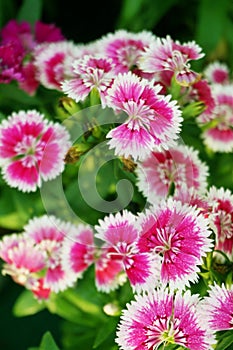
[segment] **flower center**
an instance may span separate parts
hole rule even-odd
[[[29,167],[33,166],[40,161],[41,161],[42,158],[45,145],[45,142],[42,142],[37,136],[37,138],[31,135],[25,135],[21,141],[16,144],[14,151],[18,154],[18,158],[23,158],[23,164],[25,167]]]

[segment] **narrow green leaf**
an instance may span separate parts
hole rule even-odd
[[[13,307],[13,314],[17,317],[22,317],[32,315],[37,313],[45,308],[45,307],[44,303],[37,301],[33,295],[32,291],[26,290],[21,293],[21,294],[16,301]]]
[[[168,0],[161,2],[161,0],[152,0],[154,1],[146,0],[137,0],[135,1],[131,0],[127,0],[122,3],[122,7],[120,15],[118,20],[117,27],[120,28],[126,28],[129,30],[137,31],[142,30],[149,29],[153,28],[166,13],[168,11],[179,1],[177,0]]]
[[[233,330],[231,330],[224,332],[220,332],[217,334],[217,338],[218,342],[216,346],[215,350],[223,350],[227,349],[231,350],[229,349],[233,348],[229,346],[231,345],[232,347],[233,341]]]
[[[35,22],[41,18],[42,7],[42,3],[41,0],[24,0],[24,1],[19,11],[17,18],[20,21],[27,21],[32,25],[34,25]]]
[[[39,350],[59,350],[59,349],[56,344],[50,332],[46,332],[43,337],[40,345]]]

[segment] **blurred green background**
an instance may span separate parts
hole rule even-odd
[[[232,70],[233,66],[233,0],[227,0],[110,0],[89,1],[55,0],[28,0],[24,1],[14,0],[0,0],[0,27],[3,27],[12,18],[20,20],[25,19],[33,23],[37,18],[46,23],[54,23],[61,28],[66,38],[77,43],[86,43],[100,38],[101,36],[120,28],[132,31],[151,30],[155,35],[163,37],[168,34],[174,39],[185,41],[195,40],[201,46],[206,54],[205,58],[196,63],[196,68],[201,69],[209,62],[216,59],[227,63]],[[35,315],[17,319],[11,312],[15,301],[23,289],[15,284],[7,277],[0,277],[0,350],[25,350],[31,347],[39,345],[42,335],[49,329],[60,346],[60,335],[61,323],[59,317],[52,315],[47,311],[43,311]],[[0,233],[3,235],[9,231],[2,229]],[[218,157],[219,164],[223,162],[222,158]],[[229,155],[229,164],[233,157]],[[3,205],[0,196],[0,206]]]

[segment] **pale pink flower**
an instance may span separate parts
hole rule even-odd
[[[4,238],[0,242],[0,257],[5,263],[2,269],[2,274],[11,276],[14,281],[19,284],[32,291],[34,295],[37,299],[48,299],[51,293],[51,289],[44,286],[44,277],[40,277],[43,275],[46,268],[46,257],[43,251],[42,251],[36,246],[34,241],[27,237],[23,234],[10,234],[12,235],[2,237]]]
[[[215,232],[216,236],[215,249],[220,250],[228,254],[230,258],[233,258],[233,195],[229,189],[219,188],[212,186],[209,190],[206,196],[207,201],[209,206],[209,218],[212,228]]]
[[[204,74],[208,81],[212,83],[223,84],[228,84],[230,79],[229,78],[230,73],[229,70],[228,66],[224,63],[221,63],[217,61],[210,63],[206,68],[205,67]]]
[[[193,187],[189,188],[188,188],[185,184],[180,187],[175,192],[173,196],[173,199],[177,200],[183,203],[183,204],[187,204],[194,207],[197,207],[204,216],[208,218],[209,216],[209,205],[208,201],[206,197],[206,190],[203,194],[194,189]]]
[[[199,300],[197,295],[192,295],[188,290],[183,295],[178,291],[174,297],[174,294],[165,289],[158,289],[151,293],[142,295],[136,295],[134,301],[127,305],[127,309],[123,311],[118,328],[116,341],[121,350],[156,350],[161,346],[167,346],[176,344],[181,346],[190,350],[209,350],[214,342],[214,338],[209,331],[205,323],[201,322],[197,311]]]
[[[108,245],[114,249],[112,256],[120,260],[133,289],[138,291],[141,290],[147,290],[152,288],[159,283],[158,276],[159,278],[159,273],[160,259],[156,257],[153,259],[152,255],[145,252],[140,252],[136,245],[138,237],[138,232],[135,225],[135,216],[126,210],[121,213],[117,213],[115,216],[111,214],[103,219],[105,220],[99,220],[99,225],[95,227],[97,233],[96,237],[104,241]]]
[[[159,204],[150,208],[143,213],[139,215],[138,224],[141,229],[137,245],[140,252],[149,252],[153,254],[159,254],[162,258],[162,265],[160,273],[161,280],[164,284],[169,283],[171,287],[184,289],[191,282],[196,282],[198,278],[199,267],[202,263],[202,258],[212,249],[212,241],[208,238],[211,234],[208,225],[208,221],[204,216],[200,214],[200,210],[186,204],[173,200],[170,197],[167,201],[163,201]]]
[[[137,180],[137,184],[139,189],[144,195],[150,203],[155,203],[168,196],[172,186],[174,186],[175,194],[182,187],[192,188],[201,193],[205,191],[207,186],[207,182],[208,168],[206,164],[200,160],[198,152],[191,147],[184,145],[177,145],[167,150],[163,150],[156,152],[152,152],[141,164],[141,166],[136,168]]]
[[[25,233],[25,237],[32,239],[36,247],[45,254],[46,270],[43,280],[43,284],[44,288],[48,288],[52,291],[57,292],[61,291],[73,285],[76,280],[76,275],[71,271],[65,270],[62,265],[62,249],[64,238],[72,235],[76,230],[76,226],[52,216],[42,215],[44,216],[32,218],[24,228]]]
[[[35,49],[33,53],[34,59],[34,64],[37,71],[36,76],[38,81],[44,86],[49,89],[61,90],[61,83],[66,79],[70,79],[75,76],[72,65],[75,59],[80,58],[89,53],[89,49],[84,45],[77,45],[70,41],[63,41],[54,43],[38,45]]]
[[[202,316],[203,320],[207,322],[210,329],[214,331],[219,331],[224,330],[233,329],[233,286],[226,288],[223,284],[220,286],[215,283],[213,286],[210,286],[209,295],[205,297],[201,304]]]
[[[115,73],[126,73],[131,70],[135,71],[134,70],[138,68],[138,61],[142,54],[145,50],[155,39],[154,35],[150,32],[146,31],[142,31],[138,33],[134,33],[126,31],[121,29],[116,31],[115,33],[110,33],[103,37],[97,41],[97,50],[101,53],[106,57],[111,58],[115,66]]]
[[[107,101],[107,105],[112,108],[116,112],[125,112],[127,116],[126,121],[122,124],[113,129],[107,134],[107,138],[110,138],[109,144],[110,148],[114,148],[117,155],[127,157],[131,156],[135,159],[142,159],[152,151],[160,146],[166,148],[173,144],[179,133],[182,119],[180,111],[175,101],[170,101],[170,95],[164,96],[159,94],[161,87],[156,87],[145,79],[141,79],[130,72],[126,74],[119,74],[116,78],[112,86],[108,91]]]
[[[62,83],[62,91],[77,102],[82,101],[88,96],[90,92],[94,89],[98,91],[101,101],[102,105],[105,106],[106,102],[105,100],[106,98],[107,89],[111,86],[115,77],[114,68],[115,65],[113,64],[111,59],[106,58],[103,56],[94,55],[96,56],[86,55],[85,57],[73,62],[74,79],[66,80]]]
[[[197,119],[198,124],[203,130],[202,134],[203,142],[207,147],[215,152],[232,152],[233,148],[233,132],[232,128],[233,118],[233,85],[229,85],[213,84],[212,89],[213,96],[215,100],[215,106],[212,112],[205,112],[200,115]]]
[[[21,234],[12,234],[12,235],[3,237],[2,241],[0,243],[0,257],[5,263],[2,271],[3,275],[10,275],[15,282],[24,286],[29,289],[35,288],[35,290],[37,286],[38,274],[46,267],[45,257],[44,253],[37,248],[34,244],[33,240],[27,239]]]
[[[140,59],[139,68],[146,72],[153,73],[157,73],[163,71],[169,71],[173,72],[175,78],[178,83],[183,86],[189,86],[191,85],[200,79],[200,75],[192,70],[190,68],[190,60],[197,60],[203,57],[205,55],[201,52],[201,48],[194,41],[181,44],[179,41],[174,41],[169,35],[165,38],[157,38],[145,51]]]
[[[35,191],[41,184],[42,180],[46,181],[54,178],[60,174],[64,168],[64,158],[67,151],[70,146],[69,135],[65,128],[61,125],[57,123],[48,122],[42,114],[34,110],[14,112],[8,119],[3,120],[0,126],[0,163],[2,167],[3,176],[8,185],[16,188],[24,192]]]

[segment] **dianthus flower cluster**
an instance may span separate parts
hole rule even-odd
[[[2,273],[11,276],[14,281],[32,292],[36,299],[49,300],[51,296],[74,286],[92,266],[94,270],[95,287],[98,292],[109,293],[128,283],[135,298],[127,304],[117,327],[116,342],[121,350],[154,350],[171,345],[192,350],[210,350],[216,342],[217,332],[233,329],[233,300],[232,279],[233,253],[233,195],[230,189],[209,184],[210,169],[200,150],[204,149],[207,154],[233,152],[233,84],[228,67],[224,63],[214,62],[206,66],[202,74],[193,70],[191,63],[204,57],[201,47],[194,41],[182,43],[169,37],[160,38],[149,32],[132,33],[125,30],[118,30],[88,44],[76,43],[66,40],[56,26],[37,22],[32,30],[27,22],[18,23],[12,20],[2,29],[0,47],[0,82],[6,84],[16,80],[20,89],[31,95],[36,94],[39,85],[48,90],[56,90],[65,109],[73,106],[75,111],[81,111],[90,106],[99,105],[101,110],[112,111],[116,122],[105,123],[103,128],[97,114],[93,125],[87,131],[86,126],[90,122],[84,120],[84,134],[80,145],[79,140],[72,146],[72,132],[53,117],[34,109],[16,111],[2,119],[0,126],[0,164],[3,180],[16,191],[35,192],[45,183],[66,172],[67,164],[77,172],[84,153],[104,140],[114,155],[133,175],[135,189],[144,204],[132,211],[130,207],[100,215],[94,224],[64,221],[55,215],[45,214],[31,218],[23,227],[22,231],[3,237],[0,243],[0,257],[4,263]],[[191,119],[200,132],[200,149],[182,141],[186,121]],[[205,292],[196,295],[191,288],[201,281],[205,280]],[[225,279],[216,278],[221,267],[226,268],[229,273]]]

